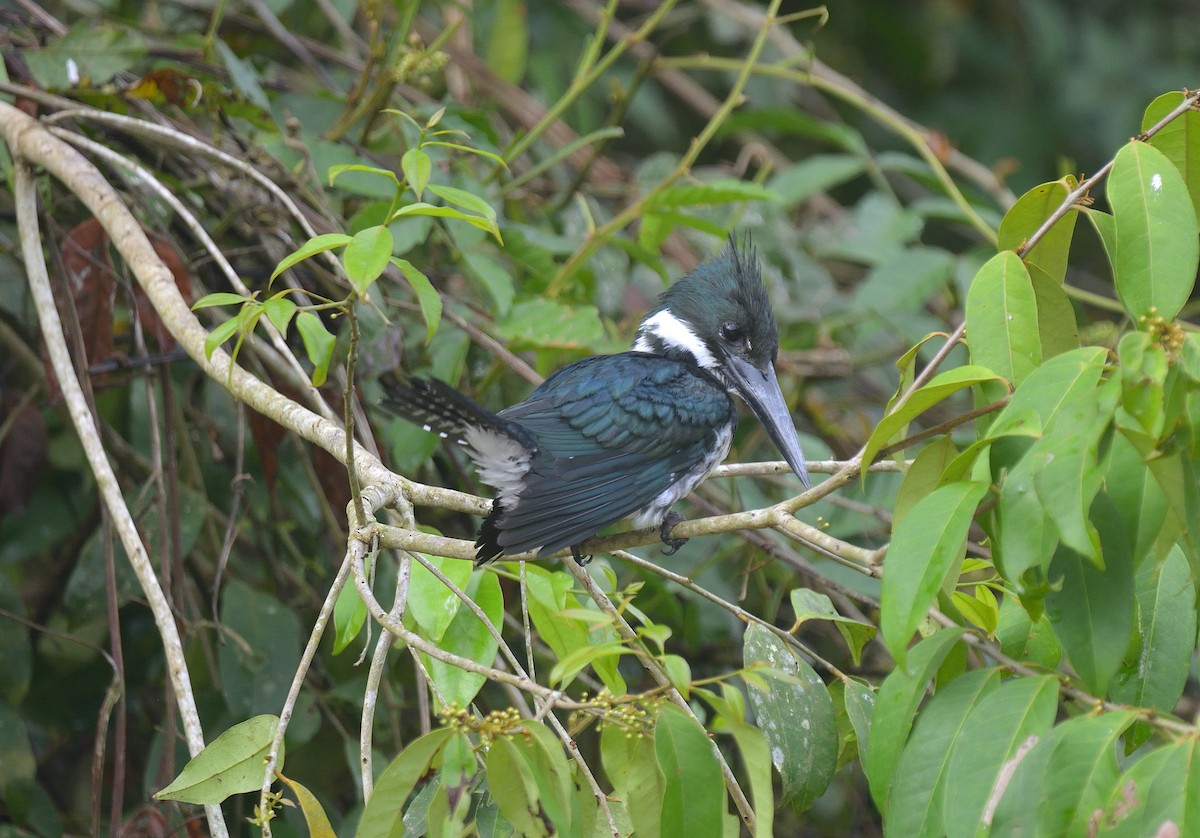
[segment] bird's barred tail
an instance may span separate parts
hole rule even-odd
[[[496,440],[507,440],[499,444],[499,448],[516,443],[531,455],[536,449],[536,442],[523,428],[492,413],[447,384],[437,380],[410,377],[387,373],[379,379],[387,394],[380,405],[397,415],[466,448],[479,467],[484,481],[488,482],[489,459],[489,454],[495,454]],[[502,501],[498,498],[481,529],[477,543],[477,564],[484,564],[502,555],[504,550],[499,541],[498,519],[503,513]]]
[[[391,412],[423,428],[455,443],[466,445],[466,433],[469,428],[485,428],[507,433],[510,425],[452,387],[438,380],[403,376],[388,372],[379,379],[387,394],[380,404]]]

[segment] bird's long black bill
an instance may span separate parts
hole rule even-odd
[[[729,356],[727,368],[737,389],[755,414],[783,456],[806,489],[811,486],[803,453],[791,415],[784,401],[772,363],[768,363],[763,371],[740,357]]]

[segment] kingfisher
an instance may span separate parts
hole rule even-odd
[[[582,562],[578,545],[630,514],[636,527],[658,526],[667,556],[687,541],[670,534],[683,517],[671,509],[726,458],[738,423],[733,395],[745,400],[806,490],[810,484],[798,436],[773,369],[779,342],[777,326],[754,250],[730,237],[728,247],[667,289],[640,323],[631,351],[581,359],[553,373],[522,402],[493,413],[445,383],[432,379],[385,375],[382,407],[462,446],[474,462],[480,480],[495,489],[496,498],[476,540],[476,564],[535,549],[541,557],[567,548]]]

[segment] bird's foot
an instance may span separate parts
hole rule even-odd
[[[592,559],[592,554],[585,555],[581,554],[577,545],[572,545],[570,548],[572,556],[577,563],[581,566],[586,566]]]
[[[685,520],[684,516],[673,511],[668,513],[661,524],[660,537],[665,546],[661,554],[668,556],[674,555],[689,539],[683,538],[675,538],[670,535],[675,526]]]

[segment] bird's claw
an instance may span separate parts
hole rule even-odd
[[[688,540],[687,538],[678,538],[672,537],[671,532],[675,526],[685,520],[683,515],[676,512],[670,512],[665,516],[660,529],[660,538],[665,546],[661,553],[666,556],[674,555]]]
[[[570,549],[573,559],[581,566],[586,566],[592,559],[592,554],[585,555],[581,554],[577,545],[572,545]]]

